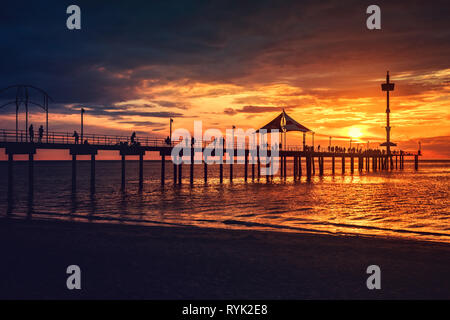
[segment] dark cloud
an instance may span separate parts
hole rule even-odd
[[[166,127],[166,124],[158,123],[159,122],[145,121],[119,121],[119,123],[126,124],[130,124],[137,127],[148,127],[146,126],[153,127]],[[152,130],[156,130],[154,129],[152,128]]]
[[[136,98],[136,88],[146,83],[149,87],[187,79],[212,83],[232,83],[247,86],[284,82],[300,87],[313,94],[328,95],[353,92],[355,88],[370,87],[374,84],[368,80],[380,75],[388,68],[395,72],[423,72],[447,68],[450,51],[449,15],[450,5],[449,1],[410,1],[406,4],[395,1],[377,1],[382,10],[382,31],[368,31],[365,27],[365,9],[370,3],[353,0],[311,1],[124,1],[76,1],[82,12],[82,31],[68,31],[65,26],[67,1],[46,1],[35,2],[9,1],[1,4],[0,29],[2,58],[0,62],[0,87],[15,83],[30,83],[45,89],[57,100],[53,110],[64,112],[62,105],[72,103],[89,103],[104,106]],[[154,100],[155,104],[162,107],[185,109],[189,106],[168,101]],[[121,109],[122,115],[175,116],[168,113],[127,113]],[[325,85],[335,90],[327,92],[312,92]],[[258,112],[259,108],[249,108],[247,112]]]
[[[278,112],[284,108],[286,110],[292,109],[294,107],[290,106],[281,107],[279,106],[262,106],[248,105],[240,108],[234,108],[236,109],[230,108],[226,108],[224,111],[225,114],[232,115],[240,113],[251,113],[249,114],[256,113],[277,112]]]

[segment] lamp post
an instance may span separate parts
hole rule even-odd
[[[312,149],[314,152],[314,138],[315,132],[312,131]]]
[[[82,106],[81,111],[81,144],[83,144],[83,140],[84,126],[84,116],[85,110]]]
[[[169,135],[170,139],[170,145],[172,145],[172,126],[173,120],[174,119],[170,118],[170,137]]]
[[[329,140],[329,147],[331,150],[331,142],[332,138],[330,135]]]
[[[234,139],[235,141],[234,136],[234,131],[236,127],[235,126],[234,124],[232,127],[232,146],[234,150],[234,141],[235,143]]]

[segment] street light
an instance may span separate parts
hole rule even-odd
[[[85,110],[82,106],[81,111],[81,142],[83,145],[83,140],[84,126],[84,122],[83,124]]]
[[[234,124],[232,127],[232,144],[234,150],[234,131],[236,127],[235,126]]]
[[[172,145],[172,126],[173,120],[174,119],[170,118],[170,145]]]

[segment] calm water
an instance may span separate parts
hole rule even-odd
[[[269,184],[263,176],[259,182],[243,182],[243,166],[235,165],[233,184],[228,183],[228,166],[224,166],[224,184],[220,185],[218,179],[219,165],[208,166],[209,180],[206,186],[203,181],[203,165],[195,167],[196,179],[193,186],[189,185],[189,166],[183,166],[184,185],[174,187],[172,180],[172,164],[166,163],[166,187],[160,187],[160,163],[145,162],[145,183],[143,192],[138,191],[138,162],[127,161],[127,185],[125,193],[120,190],[121,178],[120,162],[97,162],[97,186],[95,195],[91,195],[89,189],[90,163],[80,161],[78,165],[78,193],[71,194],[71,162],[35,162],[35,195],[30,203],[27,192],[27,162],[15,164],[15,198],[10,206],[6,200],[7,188],[7,163],[0,163],[0,214],[15,217],[44,218],[139,224],[192,225],[209,227],[274,230],[290,232],[312,231],[317,232],[392,236],[450,242],[449,182],[450,176],[450,163],[420,163],[420,171],[414,172],[412,163],[406,163],[404,171],[396,170],[391,172],[361,173],[350,174],[348,163],[346,175],[340,175],[340,161],[336,161],[336,175],[332,177],[330,163],[325,162],[325,177],[314,176],[310,184],[304,178],[296,182],[289,176],[285,181],[276,176]],[[292,163],[288,163],[288,173],[292,174]]]

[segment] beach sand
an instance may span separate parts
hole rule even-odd
[[[0,274],[0,298],[5,299],[259,299],[412,299],[450,298],[450,245],[446,244],[376,237],[342,236],[238,230],[229,230],[188,227],[155,227],[55,221],[23,220],[1,218],[0,223],[0,247],[1,251]],[[73,264],[81,267],[82,290],[68,290],[66,286],[66,267]],[[368,290],[366,286],[366,267],[373,264],[381,267],[381,290]]]

